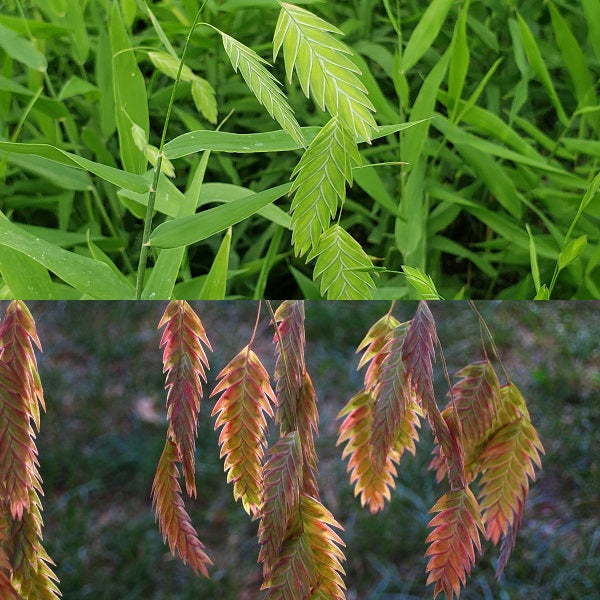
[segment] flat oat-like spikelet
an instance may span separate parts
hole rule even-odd
[[[449,423],[442,417],[435,399],[433,385],[433,370],[432,361],[435,355],[435,347],[439,344],[434,319],[425,301],[420,301],[415,316],[411,322],[402,350],[404,360],[408,377],[412,390],[420,402],[426,414],[435,436],[441,445],[443,452],[448,463],[448,475],[452,489],[457,490],[463,488],[466,484],[462,449],[460,445],[460,430],[449,427]]]
[[[42,545],[42,529],[43,523],[41,515],[42,507],[38,493],[33,488],[30,492],[30,510],[24,513],[22,519],[13,521],[11,527],[11,534],[10,545],[12,549],[11,563],[13,571],[13,583],[17,585],[22,597],[55,600],[61,596],[57,586],[58,579],[52,570],[53,562]]]
[[[181,456],[187,492],[191,496],[196,496],[195,477],[195,442],[200,404],[203,393],[201,380],[206,381],[205,368],[208,368],[208,362],[203,345],[212,350],[201,321],[187,302],[178,300],[169,302],[159,324],[159,328],[164,327],[160,347],[164,347],[163,356],[163,372],[167,373],[165,387],[167,391],[167,416],[169,421],[168,436],[176,444]]]
[[[40,490],[41,480],[37,469],[38,463],[33,425],[39,432],[40,418],[40,406],[45,409],[42,389],[37,369],[37,365],[32,342],[41,350],[41,346],[32,316],[23,302],[14,301],[9,304],[0,327],[0,481],[4,484],[0,490],[0,500],[4,499],[8,503],[13,518],[21,519],[25,511],[29,510],[30,496],[29,491],[35,489]]]
[[[273,338],[276,353],[275,376],[278,407],[275,420],[280,426],[282,435],[297,429],[297,404],[304,381],[304,374],[306,370],[304,356],[305,344],[304,315],[304,304],[300,301],[284,301],[275,312],[275,320],[277,324],[277,330]]]
[[[278,563],[280,555],[289,527],[297,516],[299,505],[300,484],[302,479],[302,462],[301,445],[298,433],[294,431],[287,434],[280,438],[268,452],[268,459],[264,466],[264,483],[261,519],[258,532],[260,546],[259,557],[259,562],[263,563],[263,571],[265,583],[269,580],[273,571]]]
[[[408,324],[403,324],[394,329],[389,340],[379,354],[385,355],[381,367],[379,378],[372,391],[376,398],[370,444],[373,458],[378,469],[382,468],[390,451],[395,446],[405,414],[407,405],[412,395],[406,377],[406,373],[402,355],[402,347],[408,331]]]
[[[0,598],[8,600],[20,600],[19,594],[12,584],[11,579],[13,569],[7,552],[7,548],[10,541],[11,534],[10,529],[10,518],[8,508],[0,501]]]
[[[369,363],[364,379],[365,383],[365,389],[369,390],[373,388],[378,381],[381,368],[381,364],[388,352],[382,352],[382,351],[394,329],[401,324],[392,314],[388,313],[378,320],[369,330],[357,348],[356,352],[364,351],[359,361],[358,370]]]
[[[522,512],[529,489],[529,479],[535,480],[534,464],[541,469],[541,461],[539,453],[544,451],[535,429],[527,417],[522,415],[517,420],[499,428],[486,445],[480,457],[481,467],[483,474],[480,481],[480,495],[484,521],[486,526],[486,538],[497,544],[502,536],[512,535],[511,529],[516,529],[521,519]]]
[[[314,435],[318,434],[318,421],[317,398],[315,390],[308,372],[305,372],[302,386],[297,407],[298,434],[301,442],[303,469],[303,479],[301,485],[301,491],[317,499],[319,498],[319,493],[317,480],[318,462],[314,440]]]
[[[345,573],[341,563],[346,560],[341,548],[346,544],[332,528],[343,529],[330,512],[318,500],[302,493],[300,500],[303,530],[309,542],[313,557],[316,576],[316,583],[311,596],[311,600],[343,600],[345,596],[345,587],[342,577]]]
[[[185,509],[178,480],[179,474],[177,466],[178,456],[178,450],[176,444],[167,438],[163,452],[160,458],[152,488],[152,500],[156,512],[156,516],[164,541],[168,538],[169,545],[172,555],[177,550],[184,564],[189,564],[197,575],[198,571],[208,578],[208,567],[212,562],[206,553],[204,547],[191,523],[190,518]]]
[[[261,589],[268,589],[266,600],[307,600],[312,597],[311,591],[315,586],[317,581],[314,566],[312,552],[307,535],[301,532],[285,540],[280,551],[278,559],[269,577],[265,579]]]
[[[490,360],[470,364],[459,371],[455,376],[461,378],[452,388],[451,396],[465,436],[469,440],[482,440],[488,434],[498,417],[501,402],[500,393],[500,385]]]
[[[390,451],[381,469],[377,468],[372,458],[370,443],[375,403],[375,399],[371,393],[363,390],[353,397],[337,416],[337,420],[345,417],[339,428],[337,445],[347,442],[342,454],[343,459],[350,455],[347,469],[350,474],[350,483],[355,485],[355,496],[360,494],[361,506],[367,504],[372,514],[384,508],[385,500],[389,500],[391,496],[390,489],[395,486],[394,479],[397,474],[395,465],[399,459],[398,452],[394,450]]]
[[[267,443],[266,437],[267,429],[265,414],[273,417],[272,405],[275,401],[275,395],[269,382],[269,376],[259,359],[249,346],[245,346],[223,369],[218,376],[219,381],[211,395],[222,394],[212,410],[212,416],[217,415],[215,429],[221,427],[219,442],[221,449],[221,457],[225,456],[225,469],[228,473],[227,479],[234,482],[234,499],[241,499],[245,510],[250,514],[256,515],[260,512],[262,488],[262,464]]]
[[[484,532],[480,508],[475,497],[469,487],[459,490],[449,491],[440,498],[430,512],[438,513],[427,526],[433,528],[426,541],[430,545],[425,555],[430,558],[426,569],[428,573],[427,585],[435,582],[434,599],[443,590],[448,600],[452,600],[454,594],[459,597],[461,583],[463,587],[475,561],[475,548],[481,553],[481,545],[478,529]]]

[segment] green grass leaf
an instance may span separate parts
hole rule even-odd
[[[232,232],[232,228],[229,227],[223,239],[204,283],[199,299],[206,300],[223,300],[225,297],[229,263],[229,255],[231,246]]]
[[[7,55],[29,67],[37,71],[44,72],[47,68],[47,62],[46,58],[30,41],[19,35],[12,30],[0,24],[0,46]]]
[[[110,22],[110,40],[112,55],[112,69],[115,104],[116,120],[119,137],[119,146],[121,159],[125,170],[133,173],[140,174],[146,170],[147,162],[143,152],[138,149],[132,137],[131,130],[132,122],[140,126],[148,139],[149,129],[149,122],[146,87],[144,78],[138,66],[127,32],[123,23],[118,2],[114,2],[111,13]]]
[[[342,34],[341,31],[307,10],[287,3],[281,3],[281,9],[273,40],[273,55],[274,61],[282,46],[287,77],[290,82],[295,69],[303,91],[308,98],[311,94],[313,99],[322,110],[326,110],[333,116],[338,116],[344,125],[356,135],[367,141],[371,141],[373,132],[377,126],[372,114],[375,109],[367,96],[367,90],[358,77],[361,70],[346,56],[352,54],[349,48],[330,33]]]
[[[541,52],[529,27],[521,15],[517,11],[517,16],[524,48],[531,67],[546,90],[555,109],[558,117],[560,121],[564,126],[568,126],[569,121],[555,88],[547,67],[543,59]]]
[[[6,152],[37,156],[63,165],[88,171],[109,182],[126,189],[139,193],[146,193],[149,189],[149,183],[140,176],[98,163],[47,144],[12,143],[0,141],[0,150]]]
[[[295,150],[303,148],[302,144],[295,140],[284,130],[260,133],[244,134],[207,130],[196,130],[180,135],[164,145],[165,156],[171,160],[206,150],[234,153],[250,154],[265,152],[279,152]],[[428,119],[422,119],[401,124],[381,126],[371,139],[378,139],[408,129],[425,122]],[[301,127],[305,142],[310,144],[321,129],[321,127]],[[361,142],[365,141],[357,137],[356,141]]]
[[[131,299],[134,295],[133,286],[126,285],[106,264],[68,251],[47,242],[27,232],[1,215],[0,220],[0,245],[19,251],[52,272],[64,281],[84,294],[96,299]]]
[[[413,31],[407,44],[402,54],[399,66],[400,73],[404,73],[411,69],[430,47],[438,35],[449,11],[454,2],[451,0],[432,0],[420,19],[417,25]]]
[[[355,239],[340,226],[336,224],[323,233],[316,248],[308,255],[308,262],[316,258],[313,277],[315,281],[320,279],[320,293],[329,300],[372,299],[372,290],[375,286],[370,274],[373,269],[372,262]]]
[[[189,245],[208,238],[255,214],[261,209],[286,194],[290,188],[290,184],[285,184],[249,196],[233,202],[197,213],[192,216],[178,218],[161,224],[152,232],[149,242],[150,246],[160,248],[175,248]]]

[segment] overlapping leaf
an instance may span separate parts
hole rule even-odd
[[[360,69],[347,57],[352,54],[348,47],[331,34],[343,34],[340,30],[305,9],[280,1],[281,9],[273,40],[273,54],[274,60],[282,47],[287,77],[291,81],[293,71],[295,70],[304,94],[311,97],[322,110],[326,110],[333,116],[338,116],[343,124],[354,134],[370,142],[374,130],[377,126],[372,115],[374,108],[367,96],[367,90],[358,77]]]
[[[187,491],[190,496],[196,496],[195,479],[195,442],[200,404],[203,393],[201,380],[206,381],[205,369],[209,365],[203,345],[211,349],[206,333],[199,318],[188,303],[184,301],[170,301],[159,323],[159,328],[164,327],[160,346],[164,347],[163,354],[163,371],[167,373],[165,387],[167,391],[167,416],[169,421],[168,436],[176,445],[181,456]]]
[[[322,234],[316,247],[308,255],[308,262],[316,258],[313,276],[315,281],[320,279],[320,292],[330,300],[372,299],[372,290],[375,286],[370,274],[373,269],[373,264],[360,245],[350,234],[336,223]]]
[[[337,212],[340,203],[344,202],[346,190],[346,182],[352,186],[352,168],[361,162],[354,136],[341,124],[339,118],[333,117],[319,132],[311,143],[292,173],[293,182],[290,194],[295,193],[291,206],[292,216],[291,224],[292,230],[292,241],[296,255],[301,256],[316,247],[322,233],[329,228],[331,220]]]
[[[229,57],[235,72],[239,70],[246,83],[257,99],[267,110],[272,117],[289,133],[292,138],[302,146],[305,146],[304,138],[300,127],[286,98],[281,89],[277,80],[265,67],[266,61],[255,52],[237,40],[221,32],[223,46]]]
[[[434,598],[443,590],[448,600],[452,600],[453,596],[459,597],[461,584],[464,586],[475,560],[475,548],[481,553],[481,544],[478,530],[484,531],[480,508],[475,497],[469,487],[459,490],[449,491],[440,498],[430,512],[438,513],[427,526],[433,528],[426,541],[430,545],[426,553],[429,558],[427,569],[428,575],[427,584],[435,583]]]
[[[262,488],[262,465],[266,444],[267,425],[265,415],[273,416],[272,404],[275,400],[275,395],[269,382],[269,376],[259,359],[250,347],[246,346],[223,369],[218,376],[219,380],[211,395],[222,394],[212,410],[212,416],[217,415],[215,429],[221,427],[219,442],[221,449],[221,457],[225,456],[225,469],[228,473],[227,479],[234,482],[234,499],[241,499],[246,512],[256,515],[260,511]]]
[[[157,469],[152,488],[152,501],[156,512],[156,516],[164,541],[168,539],[169,546],[173,555],[178,552],[184,564],[188,564],[194,571],[208,577],[208,567],[212,562],[206,553],[204,547],[191,523],[190,518],[185,509],[178,480],[179,476],[177,465],[179,454],[176,443],[167,438]]]

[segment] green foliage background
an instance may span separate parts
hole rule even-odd
[[[192,36],[167,132],[164,167],[157,194],[144,297],[222,298],[227,297],[337,297],[412,298],[428,294],[482,298],[600,298],[599,92],[600,58],[600,0],[561,1],[447,0],[378,0],[300,3],[340,31],[354,56],[336,72],[346,77],[355,63],[384,135],[359,148],[363,168],[340,167],[341,178],[317,209],[313,195],[297,201],[296,216],[290,219],[289,180],[301,156],[300,145],[281,131],[276,143],[259,135],[279,129],[270,112],[298,139],[298,130],[289,120],[288,102],[309,141],[329,118],[302,94],[296,75],[276,93],[277,83],[251,77],[265,67],[282,83],[291,67],[280,58],[271,67],[273,41],[280,5],[274,0],[207,0],[200,18],[237,41],[223,47],[215,29],[199,25]],[[24,298],[133,298],[148,192],[178,61],[199,4],[196,0],[146,2],[138,0],[2,0],[0,8],[0,295]],[[305,255],[308,231],[299,214],[317,213],[324,224],[316,230],[316,251]],[[242,43],[250,49],[237,74],[230,66]],[[364,133],[369,116],[353,114],[345,120]],[[305,61],[299,56],[294,67],[306,87]],[[318,241],[329,220],[340,226]],[[429,119],[398,133],[398,125]],[[354,182],[345,195],[343,181]]]
[[[170,556],[154,523],[149,490],[164,440],[164,395],[159,333],[155,328],[163,309],[162,303],[29,303],[45,350],[38,361],[48,408],[37,440],[44,483],[44,544],[55,561],[65,599],[248,599],[261,598],[256,527],[234,501],[224,474],[210,412],[214,401],[205,399],[201,410],[197,457],[198,500],[186,502],[193,521],[215,564],[210,580],[199,578]],[[516,547],[500,584],[494,580],[494,549],[478,560],[464,597],[474,599],[541,597],[565,600],[594,599],[599,585],[600,471],[596,449],[600,441],[599,315],[596,303],[539,303],[493,302],[477,304],[491,328],[506,368],[526,397],[533,421],[545,446],[544,467],[530,493]],[[372,323],[389,309],[389,303],[321,303],[307,303],[307,362],[319,399],[320,435],[317,441],[322,499],[345,528],[348,597],[368,600],[429,598],[432,591],[425,588],[425,543],[429,509],[442,492],[427,469],[433,441],[426,425],[415,458],[406,455],[400,464],[398,485],[386,510],[374,516],[361,509],[350,488],[336,440],[335,415],[362,384],[354,349]],[[195,303],[214,349],[207,389],[212,389],[218,371],[249,341],[255,318],[256,302]],[[482,357],[477,320],[465,303],[431,303],[450,373]],[[273,347],[265,308],[254,349],[272,371]],[[415,303],[399,303],[393,313],[401,320],[413,315]],[[436,397],[443,406],[447,387],[437,364]],[[81,326],[93,321],[95,328]]]

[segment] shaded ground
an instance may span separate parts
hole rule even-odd
[[[205,399],[200,420],[197,463],[198,500],[186,504],[215,564],[209,581],[199,578],[170,556],[155,525],[150,503],[150,486],[165,437],[163,377],[157,325],[165,303],[29,303],[45,349],[38,360],[48,406],[38,441],[45,494],[45,544],[56,565],[66,599],[261,599],[256,526],[234,502],[223,473],[210,411],[214,401]],[[547,452],[537,483],[533,485],[517,545],[500,584],[493,579],[495,551],[491,548],[479,559],[464,598],[593,598],[600,587],[600,471],[598,460],[600,421],[600,305],[587,303],[492,303],[478,304],[492,330],[506,368],[528,399],[529,407]],[[404,457],[392,503],[381,513],[371,517],[354,498],[335,441],[335,415],[361,384],[354,349],[370,325],[389,308],[389,303],[307,303],[308,366],[318,394],[321,420],[318,444],[323,500],[345,528],[348,599],[402,599],[431,597],[431,589],[425,589],[425,542],[429,509],[442,492],[427,469],[432,438],[425,427],[416,457]],[[255,302],[195,303],[214,349],[208,388],[223,365],[248,341],[255,317]],[[482,355],[477,321],[466,303],[431,303],[450,374]],[[269,369],[272,364],[271,331],[265,314],[255,348]],[[399,319],[409,319],[416,304],[397,304],[394,313]],[[441,376],[436,383],[438,401],[443,404],[447,384]]]

